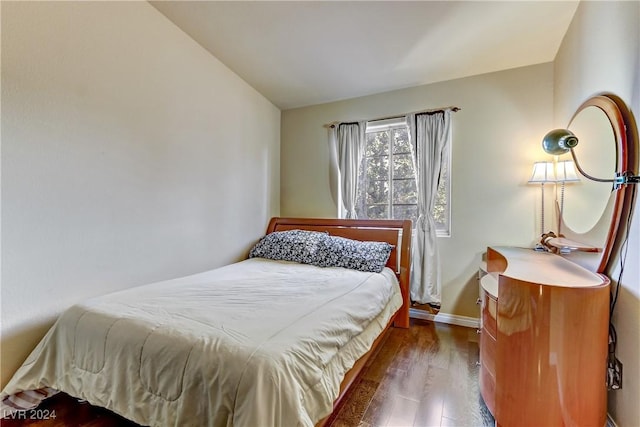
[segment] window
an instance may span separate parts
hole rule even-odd
[[[417,187],[413,144],[409,140],[408,128],[403,118],[368,122],[366,132],[365,150],[360,170],[356,211],[359,218],[382,219],[411,219],[415,225],[417,218]],[[449,153],[446,153],[433,214],[436,222],[438,235],[449,235],[450,212],[449,207]]]

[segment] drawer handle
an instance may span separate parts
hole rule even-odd
[[[476,301],[476,305],[480,305],[482,301],[481,298],[478,298]]]
[[[483,333],[482,332],[482,330],[480,329],[476,329],[476,333],[479,334]]]
[[[476,366],[480,367],[481,366],[481,362],[480,361],[476,361],[475,364]]]

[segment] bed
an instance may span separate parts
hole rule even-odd
[[[324,425],[383,338],[388,326],[408,327],[409,300],[408,291],[411,231],[411,221],[272,218],[265,237],[252,249],[252,257],[241,262],[195,275],[134,288],[91,299],[70,308],[61,316],[0,394],[3,401],[21,391],[52,388],[109,409],[139,424],[157,426],[312,426]],[[320,239],[322,252],[314,252],[315,245],[305,240],[301,247],[307,257],[327,253],[327,241],[358,245],[362,242],[383,242],[390,250],[383,270],[376,272],[332,266],[350,259],[341,252],[328,262],[324,254],[321,263],[262,257],[258,248],[271,250],[281,237],[295,235]]]

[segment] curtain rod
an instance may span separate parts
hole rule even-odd
[[[416,112],[399,115],[392,116],[382,117],[366,120],[367,122],[385,120],[400,118],[404,117],[408,114],[431,114],[444,111],[448,109],[454,112],[457,112],[461,110],[461,107],[451,107],[441,108],[430,110],[423,110]],[[333,122],[324,126],[327,127],[334,128],[338,124],[344,124],[359,123],[357,122]]]

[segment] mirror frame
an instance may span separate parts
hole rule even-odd
[[[616,173],[620,174],[631,171],[633,175],[637,175],[638,165],[638,132],[634,117],[624,101],[619,97],[611,93],[602,93],[589,98],[579,106],[569,122],[569,127],[579,113],[589,107],[596,107],[603,111],[609,120],[614,133],[616,154]],[[609,275],[615,267],[615,258],[624,240],[630,216],[634,194],[636,190],[636,185],[626,184],[617,189],[612,191],[613,207],[609,229],[607,235],[607,239],[603,246],[601,257],[596,272]]]

